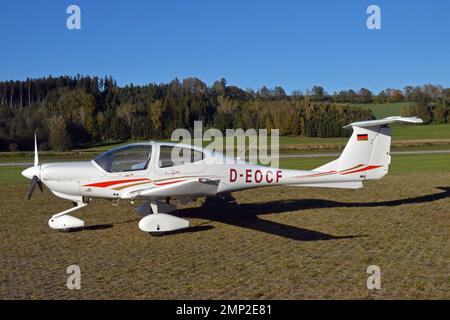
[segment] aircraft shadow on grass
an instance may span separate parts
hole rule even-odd
[[[337,236],[262,219],[258,216],[268,214],[283,213],[309,209],[332,208],[360,208],[383,207],[391,207],[406,204],[414,204],[427,203],[450,197],[450,187],[438,187],[442,192],[415,197],[393,200],[377,202],[344,202],[322,199],[297,199],[274,201],[264,203],[244,204],[226,204],[218,198],[207,198],[203,206],[199,208],[194,208],[182,209],[177,211],[177,216],[185,218],[197,218],[215,221],[240,227],[280,236],[286,238],[301,241],[316,241],[346,239],[350,239],[360,237],[364,237],[367,235],[351,235]],[[78,231],[100,230],[112,228],[114,225],[138,221],[140,219],[133,219],[112,224],[104,224],[89,226],[73,230],[73,232]],[[213,226],[205,225],[200,225],[181,230],[164,233],[164,235],[182,233],[187,233],[205,231],[215,228]]]
[[[124,221],[117,222],[104,224],[100,224],[84,226],[84,227],[70,229],[68,232],[70,233],[74,233],[82,231],[93,231],[109,229],[113,228],[116,225],[129,223],[139,221],[139,219],[135,218],[137,219],[131,219]]]
[[[307,209],[332,208],[360,208],[383,207],[391,207],[406,204],[414,204],[427,203],[450,197],[450,187],[438,187],[442,192],[415,197],[393,200],[377,202],[343,202],[321,199],[301,199],[274,201],[263,203],[227,205],[216,198],[208,198],[203,206],[199,208],[182,209],[177,212],[177,216],[188,218],[197,218],[215,221],[284,237],[287,238],[300,241],[314,241],[327,240],[350,239],[360,237],[364,237],[367,235],[352,235],[336,236],[312,230],[305,229],[259,218],[260,215],[289,212]],[[183,232],[190,232],[188,229]]]

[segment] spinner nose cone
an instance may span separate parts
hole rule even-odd
[[[38,166],[34,166],[36,167],[30,167],[24,170],[23,170],[21,174],[28,179],[30,179],[30,180],[35,176],[39,177],[39,171],[40,171]]]

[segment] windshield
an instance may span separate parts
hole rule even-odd
[[[130,145],[128,146],[116,148],[102,154],[95,158],[94,161],[107,172],[119,172],[132,171],[143,170],[147,169],[151,156],[152,149],[151,145]]]

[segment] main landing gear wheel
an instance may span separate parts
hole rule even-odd
[[[157,231],[153,232],[149,232],[150,235],[156,237],[160,237],[167,233],[168,232],[162,231]]]
[[[166,231],[158,231],[161,229],[159,224],[157,224],[156,227],[156,231],[149,231],[148,233],[152,236],[153,236],[157,237],[162,236],[166,233],[168,232]]]
[[[181,218],[166,214],[162,213],[153,213],[142,218],[139,222],[139,227],[142,231],[150,233],[153,236],[160,236],[166,233],[182,229],[189,228],[189,221]]]

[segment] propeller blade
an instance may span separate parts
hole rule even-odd
[[[39,180],[38,179],[37,184],[41,192],[43,192],[43,185],[41,180]]]
[[[30,186],[27,197],[28,201],[30,199],[34,191],[36,186],[38,183],[38,178],[37,176],[33,176],[32,180],[31,181]]]
[[[37,137],[35,133],[35,148],[34,152],[35,150],[34,159],[34,165],[35,167],[38,166],[38,156],[37,141]]]

